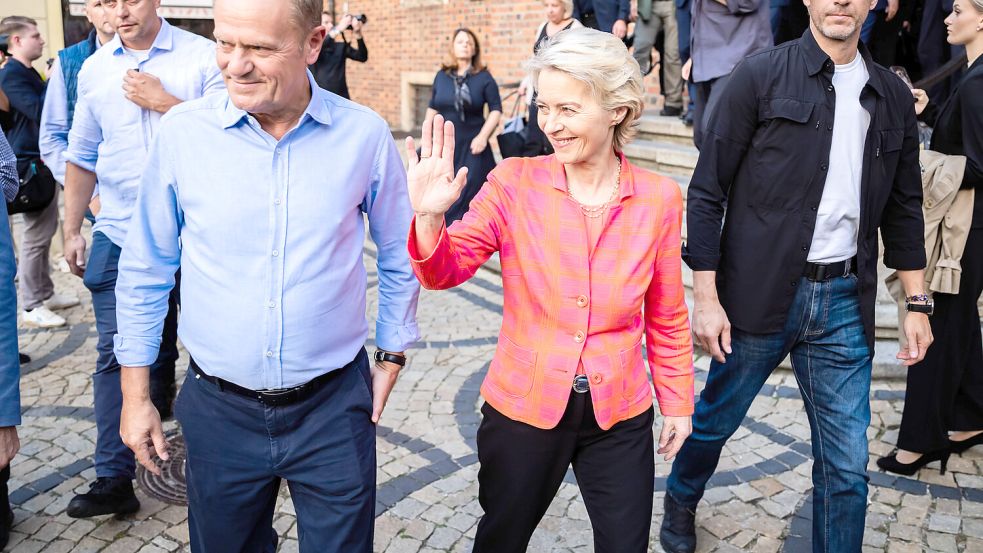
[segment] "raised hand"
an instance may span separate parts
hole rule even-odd
[[[418,217],[442,218],[444,213],[457,201],[466,182],[467,168],[463,167],[454,175],[455,132],[453,123],[444,121],[443,117],[439,114],[426,118],[421,131],[421,152],[418,159],[412,137],[406,139],[406,149],[409,162],[407,174],[408,189],[412,208]]]

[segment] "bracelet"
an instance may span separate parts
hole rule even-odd
[[[907,297],[906,300],[909,302],[926,302],[931,298],[926,294],[918,294]]]

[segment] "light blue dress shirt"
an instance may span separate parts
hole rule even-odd
[[[140,56],[124,48],[118,35],[86,60],[78,76],[78,100],[65,154],[65,160],[97,174],[101,206],[93,231],[104,233],[116,246],[123,246],[146,157],[161,119],[161,113],[141,108],[127,99],[121,85],[128,69],[138,69],[159,78],[167,92],[185,101],[195,99],[225,88],[215,57],[215,46],[212,41],[175,27],[161,19],[161,28],[149,51]]]
[[[63,74],[60,65],[60,59],[56,57],[49,73],[46,95],[41,116],[39,146],[41,157],[59,183],[64,184],[66,165],[64,154],[67,149],[69,129],[67,92]]]
[[[14,426],[21,423],[19,386],[20,368],[18,350],[16,299],[14,280],[16,266],[7,213],[3,208],[0,224],[0,427]],[[18,181],[15,156],[3,133],[0,132],[0,196],[7,200],[13,199],[18,189]]]
[[[118,330],[114,351],[122,366],[147,366],[156,359],[169,291],[180,266],[182,308],[178,334],[194,360],[209,374],[253,390],[291,388],[350,363],[369,336],[366,315],[366,272],[363,263],[366,215],[372,239],[378,247],[379,300],[375,342],[382,350],[403,351],[419,338],[415,317],[419,287],[409,264],[406,241],[412,216],[403,164],[386,122],[372,111],[319,88],[308,71],[313,96],[298,124],[278,141],[262,129],[255,118],[235,106],[225,92],[173,108],[163,120],[145,170],[130,231],[120,261],[116,291]]]

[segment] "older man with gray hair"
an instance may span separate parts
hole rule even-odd
[[[174,408],[186,441],[190,539],[193,552],[265,552],[277,539],[271,524],[281,479],[287,480],[298,519],[301,552],[367,553],[372,550],[376,475],[375,426],[406,357],[401,353],[418,338],[415,314],[419,288],[411,270],[405,245],[412,216],[403,165],[386,122],[368,109],[320,89],[307,68],[317,57],[327,30],[320,24],[321,0],[217,0],[214,9],[217,61],[228,90],[174,107],[162,121],[144,173],[132,225],[121,257],[116,291],[119,328],[114,351],[123,367],[121,435],[143,466],[157,473],[152,454],[169,457],[160,421],[148,392],[148,365],[154,361],[176,269],[181,268],[182,313],[179,334],[193,360]],[[379,306],[374,341],[378,348],[371,366],[364,347],[368,334],[363,246],[366,216],[378,253]]]

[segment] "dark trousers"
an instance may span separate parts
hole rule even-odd
[[[193,553],[259,553],[271,550],[276,538],[271,526],[281,479],[287,480],[298,521],[300,551],[306,553],[371,553],[373,540],[376,472],[375,428],[370,419],[372,407],[371,384],[367,354],[363,348],[353,362],[336,372],[311,396],[290,405],[273,407],[219,388],[189,371],[174,408],[187,446],[186,476],[189,501],[189,533]]]
[[[865,338],[856,275],[819,282],[801,279],[783,331],[771,334],[752,334],[732,329],[732,352],[723,364],[714,360],[693,416],[693,433],[685,442],[674,462],[667,484],[667,492],[676,502],[691,508],[696,508],[718,463],[722,448],[741,424],[750,406],[768,377],[787,355],[791,354],[795,375],[810,424],[813,455],[813,551],[828,553],[857,552],[861,551],[867,500],[867,478],[868,445],[866,432],[870,422],[869,392],[871,377],[871,355]]]
[[[113,351],[114,337],[117,331],[115,286],[121,249],[100,232],[95,232],[93,238],[83,282],[91,293],[98,334],[96,368],[93,378],[94,408],[97,426],[97,436],[94,460],[97,477],[124,477],[133,478],[135,474],[135,460],[132,452],[122,441],[119,435],[119,426],[122,398],[120,383],[120,366]],[[177,348],[177,286],[169,298],[169,309],[165,321],[160,350],[157,359],[150,368],[152,394],[156,394],[160,388],[173,385],[176,360],[179,355]]]
[[[677,28],[679,49],[680,64],[683,65],[690,59],[690,42],[692,17],[688,0],[682,7],[677,0],[676,7]],[[687,81],[686,85],[688,90],[689,100],[686,111],[691,113],[694,112],[695,86],[691,81]]]
[[[9,494],[8,483],[11,473],[9,465],[8,465],[0,469],[0,520],[5,520],[9,507]]]
[[[705,131],[706,119],[716,100],[724,91],[726,84],[729,80],[730,74],[708,81],[695,83],[694,114],[694,140],[695,146],[700,149]]]
[[[886,67],[896,65],[897,49],[902,23],[902,19],[899,15],[887,22],[887,11],[870,11],[865,27],[869,21],[871,26],[870,37],[866,43],[875,62]]]
[[[908,369],[906,397],[897,446],[902,449],[922,453],[927,453],[948,447],[948,431],[968,431],[983,430],[983,345],[977,301],[983,291],[983,228],[973,228],[970,232],[962,260],[962,270],[959,294],[934,294],[935,312],[930,320],[935,341],[929,348],[923,361]]]
[[[482,408],[483,419],[477,434],[479,462],[479,502],[484,512],[477,528],[473,553],[525,553],[532,534],[555,496],[571,463],[591,521],[597,553],[643,553],[647,552],[654,489],[653,408],[631,419],[618,423],[606,431],[600,429],[595,419],[589,394],[573,393],[559,425],[546,431],[508,418],[486,403]]]

